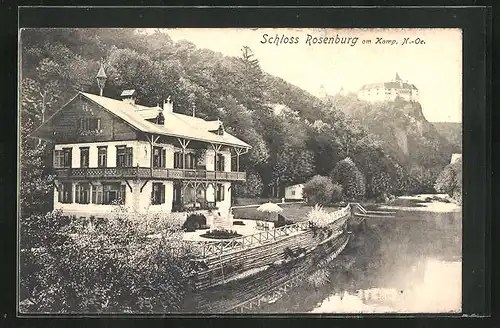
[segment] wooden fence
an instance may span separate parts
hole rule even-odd
[[[253,247],[265,244],[269,242],[278,240],[291,234],[306,231],[310,229],[313,222],[307,221],[297,223],[263,231],[253,234],[224,240],[212,241],[196,241],[192,242],[199,250],[199,256],[205,258],[215,256],[220,256],[221,254]],[[329,219],[330,223],[351,214],[350,203],[347,206],[330,214]]]

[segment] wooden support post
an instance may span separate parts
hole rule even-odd
[[[132,187],[129,183],[127,179],[123,180],[125,181],[129,188],[132,193]]]
[[[183,139],[181,138],[177,138],[178,141],[182,149],[183,154],[183,158],[182,169],[185,169],[185,157],[186,149],[190,142],[190,140]]]
[[[141,194],[143,190],[143,189],[148,182],[150,180],[146,180],[143,184],[140,189]]]

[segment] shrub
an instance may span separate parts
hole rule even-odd
[[[190,266],[191,250],[182,240],[182,231],[174,226],[169,226],[165,223],[170,221],[165,217],[145,217],[125,218],[117,217],[96,225],[90,224],[84,225],[75,220],[64,226],[55,226],[50,223],[57,223],[56,218],[43,219],[35,218],[26,218],[20,223],[24,234],[20,259],[21,265],[20,277],[22,289],[22,300],[29,299],[30,304],[23,312],[68,313],[82,312],[109,313],[137,312],[135,313],[172,312],[181,310],[185,291],[189,289],[187,271]],[[36,226],[37,231],[31,231],[35,226],[22,223],[27,221],[33,223],[37,221],[43,223]],[[152,231],[156,232],[157,238],[145,238]],[[39,234],[48,238],[30,241],[31,237],[38,238]],[[38,244],[37,248],[29,247]]]
[[[327,177],[317,175],[308,180],[304,185],[303,191],[305,196],[310,204],[316,204],[327,205],[331,202],[335,187],[331,180]]]
[[[343,200],[343,189],[341,185],[337,183],[333,183],[332,194],[332,201],[334,202],[338,202]]]
[[[192,232],[196,230],[196,229],[200,229],[201,227],[206,226],[206,218],[203,214],[197,213],[193,213],[188,216],[182,227],[185,231]]]
[[[343,160],[338,162],[333,169],[330,175],[331,179],[337,182],[342,186],[344,194],[348,200],[359,200],[363,198],[365,194],[366,188],[363,174],[359,170],[351,159],[348,157]]]
[[[216,239],[229,239],[242,236],[235,231],[221,230],[211,230],[206,233],[201,235],[201,237]]]
[[[318,227],[325,227],[332,221],[330,213],[323,209],[323,207],[319,205],[315,205],[307,215],[307,219],[313,226]]]
[[[233,225],[245,226],[245,223],[242,221],[235,221],[234,220]]]

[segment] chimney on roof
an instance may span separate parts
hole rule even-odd
[[[172,102],[170,95],[165,102],[165,99],[163,102],[163,111],[166,113],[172,113],[173,111],[173,100]]]
[[[121,94],[120,96],[124,102],[134,105],[135,105],[136,95],[137,95],[136,91],[132,89],[133,90],[124,90]]]

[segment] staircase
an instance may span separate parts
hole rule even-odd
[[[357,203],[350,203],[352,211],[353,216],[360,218],[395,218],[395,216],[396,212],[382,211],[367,211],[361,204]]]

